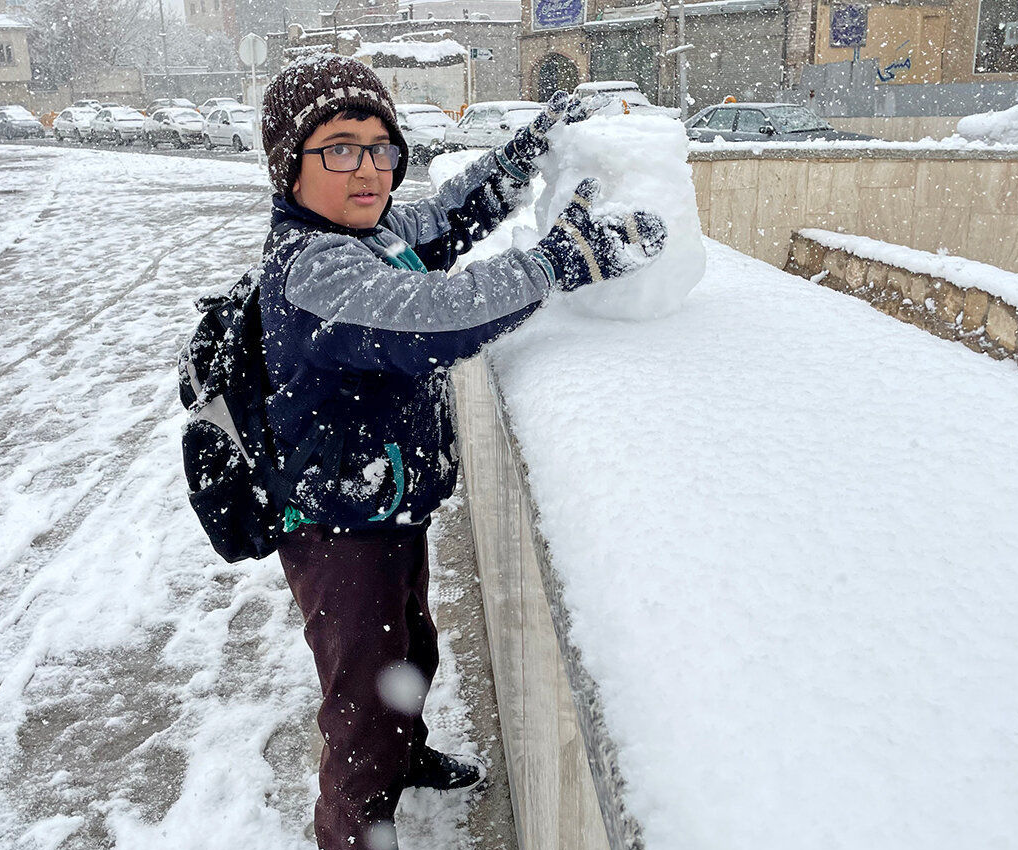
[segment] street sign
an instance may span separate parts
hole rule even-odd
[[[238,48],[238,53],[243,63],[251,67],[258,66],[264,63],[267,57],[267,43],[265,39],[253,33],[249,33],[241,39]]]
[[[470,58],[474,60],[485,61],[493,61],[493,50],[487,48],[470,47]]]

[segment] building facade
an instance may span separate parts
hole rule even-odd
[[[189,26],[208,32],[223,32],[234,38],[238,38],[238,27],[235,0],[184,0],[185,23]]]
[[[836,2],[825,0],[817,6],[814,63],[827,64],[872,58],[877,64],[877,84],[1004,82],[1018,79],[1018,5],[1012,0],[905,0],[901,2]]]
[[[4,0],[0,0],[0,104],[27,104],[29,100],[28,84],[32,77],[28,46],[28,34],[30,27],[24,21],[8,12]]]
[[[680,62],[687,63],[687,109],[700,108],[730,95],[743,99],[773,99],[785,81],[785,62],[789,41],[786,5],[782,0],[710,0],[674,5],[657,2],[635,5],[603,0],[523,0],[520,52],[521,79],[524,97],[543,101],[557,89],[571,90],[578,82],[616,80],[635,81],[651,101],[663,106],[681,107]],[[800,65],[809,59],[807,50],[798,46]],[[690,44],[692,48],[681,54],[673,49]],[[807,33],[810,18],[807,4],[805,17]]]

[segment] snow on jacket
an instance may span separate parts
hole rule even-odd
[[[459,255],[488,234],[518,204],[524,184],[507,175],[492,152],[443,185],[434,198],[392,206],[377,227],[359,231],[340,226],[278,194],[273,200],[272,230],[265,244],[260,281],[263,336],[271,390],[266,407],[278,454],[287,456],[311,428],[346,429],[341,458],[311,457],[290,500],[306,519],[346,530],[380,529],[398,524],[421,523],[454,489],[458,460],[449,369],[455,361],[475,355],[483,345],[522,323],[544,300],[552,284],[539,262],[515,248],[491,259],[475,262],[456,274],[446,274]],[[345,402],[336,389],[343,384],[356,388],[352,399]]]

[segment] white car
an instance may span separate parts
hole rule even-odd
[[[217,146],[230,146],[237,152],[253,149],[254,143],[254,125],[256,114],[254,107],[237,104],[214,110],[205,120],[203,139],[205,147],[210,150]]]
[[[97,115],[97,111],[89,107],[67,107],[53,120],[53,131],[55,139],[59,141],[70,139],[81,142],[90,134],[90,125],[93,118]]]
[[[615,80],[583,83],[579,84],[574,90],[573,94],[581,100],[597,95],[606,95],[623,101],[626,111],[638,114],[661,114],[673,118],[680,118],[681,110],[653,105],[635,82]]]
[[[203,116],[207,117],[215,110],[222,107],[226,107],[234,105],[240,105],[236,99],[231,97],[221,97],[217,98],[209,98],[197,108]]]
[[[154,148],[161,142],[167,142],[179,148],[203,142],[204,121],[198,110],[191,108],[177,108],[169,107],[156,110],[146,118],[143,127],[145,140]]]
[[[108,139],[117,144],[133,143],[137,139],[141,138],[143,131],[144,117],[140,111],[129,107],[118,106],[103,109],[93,117],[90,123],[89,137],[90,141],[100,141]]]
[[[410,152],[409,157],[411,163],[425,163],[443,146],[446,130],[455,126],[455,122],[437,106],[426,104],[396,104],[396,112],[399,126],[406,140]]]
[[[517,130],[533,121],[543,110],[543,104],[529,101],[495,101],[476,103],[468,107],[458,124],[446,130],[444,139],[446,146],[453,149],[464,148],[492,148],[506,143],[512,138]]]

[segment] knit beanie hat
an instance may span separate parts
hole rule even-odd
[[[263,144],[268,156],[269,173],[274,189],[281,194],[289,193],[301,169],[301,147],[318,125],[347,109],[355,108],[376,116],[386,125],[392,143],[398,146],[401,153],[400,160],[393,172],[393,189],[397,188],[404,178],[408,157],[407,143],[399,129],[391,94],[371,68],[358,60],[332,53],[317,53],[293,62],[273,78],[264,92],[262,126]]]

